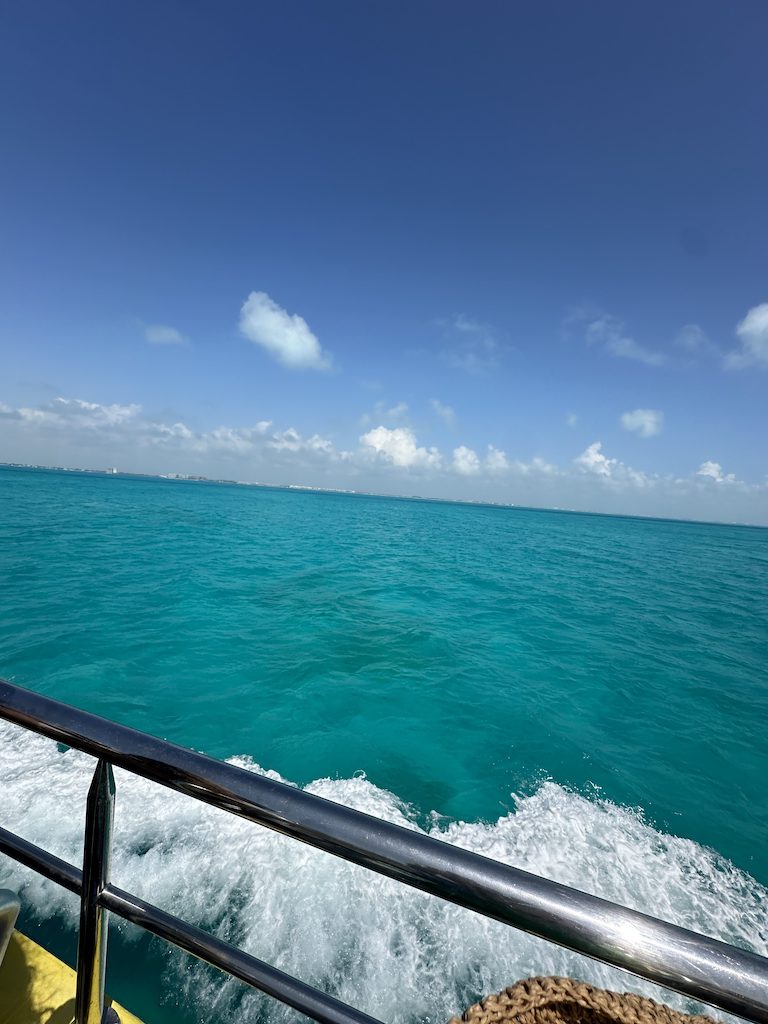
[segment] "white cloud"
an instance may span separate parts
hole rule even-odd
[[[299,431],[291,426],[285,430],[273,433],[267,443],[269,447],[280,452],[303,453],[319,453],[334,459],[345,457],[346,453],[337,451],[331,440],[315,434],[308,438],[304,438]]]
[[[716,348],[705,332],[698,324],[692,323],[681,328],[674,340],[676,346],[692,355],[706,355],[716,352]]]
[[[449,318],[438,321],[444,331],[449,344],[442,352],[443,359],[452,367],[474,375],[484,375],[499,365],[500,348],[494,329],[489,325],[461,314],[456,314]]]
[[[764,303],[750,309],[744,319],[738,324],[736,331],[741,347],[728,353],[725,358],[725,366],[729,369],[738,369],[754,366],[768,369],[768,303]]]
[[[441,462],[441,456],[436,448],[427,448],[418,446],[413,430],[406,427],[390,428],[380,425],[360,437],[361,444],[379,455],[392,464],[403,468],[439,466]]]
[[[171,425],[159,423],[154,425],[153,435],[150,439],[150,443],[161,444],[168,441],[177,440],[184,442],[193,442],[195,438],[195,434],[183,423],[177,422]]]
[[[578,424],[579,420],[578,415],[574,413],[570,413],[566,419],[566,423],[569,428],[574,428]]]
[[[547,476],[558,475],[559,471],[557,467],[536,455],[528,464],[520,464],[524,465],[527,473],[537,473]]]
[[[187,340],[183,334],[175,328],[167,325],[155,324],[145,326],[145,339],[151,343],[161,345],[179,345],[184,344]]]
[[[472,475],[480,472],[480,461],[475,451],[465,446],[460,446],[453,450],[453,469],[458,473],[465,475]]]
[[[611,340],[606,343],[606,350],[615,356],[638,361],[650,366],[659,366],[664,364],[668,358],[662,353],[647,349],[630,337],[622,336]]]
[[[585,338],[588,344],[598,346],[608,353],[616,357],[637,361],[649,366],[661,366],[668,360],[665,353],[646,348],[626,333],[625,324],[618,318],[607,313],[596,314],[588,310],[578,310],[566,319],[566,323],[585,322]]]
[[[407,403],[401,401],[388,409],[385,410],[384,415],[389,419],[394,421],[401,420],[407,417],[409,410]]]
[[[591,444],[574,460],[574,464],[580,472],[599,478],[606,485],[618,491],[630,488],[634,490],[652,487],[659,483],[660,477],[629,467],[618,459],[607,457],[602,450],[602,443],[598,441]]]
[[[487,334],[490,330],[488,326],[480,321],[468,317],[463,314],[455,314],[446,321],[456,330],[463,333],[472,335]]]
[[[634,433],[643,438],[648,438],[659,434],[662,430],[664,417],[662,411],[656,410],[639,408],[622,414],[621,423],[623,429]]]
[[[386,424],[399,423],[407,419],[409,411],[408,404],[402,401],[394,405],[388,407],[387,403],[383,401],[378,401],[375,405],[373,411],[369,413],[364,413],[360,418],[360,426],[366,426],[376,421]]]
[[[105,405],[78,400],[67,400],[63,398],[58,398],[55,403],[60,410],[66,410],[68,415],[81,416],[88,420],[92,418],[108,425],[121,424],[138,416],[141,411],[141,405],[133,403],[126,405],[117,404]]]
[[[485,460],[485,467],[490,471],[496,473],[502,472],[509,469],[509,462],[505,452],[497,448],[489,443],[487,454]]]
[[[444,422],[448,426],[452,428],[456,426],[456,414],[453,408],[449,405],[443,403],[435,398],[430,399],[430,405],[433,410]]]
[[[697,475],[702,477],[711,479],[719,484],[736,482],[735,474],[724,474],[721,465],[716,462],[708,460],[702,463],[697,471]]]
[[[331,366],[331,356],[322,349],[318,339],[301,316],[289,313],[272,300],[266,292],[251,292],[241,309],[239,326],[242,334],[250,340],[261,346],[276,360],[290,369],[307,369],[324,370]]]
[[[182,456],[191,454],[195,456],[249,456],[264,449],[268,443],[266,436],[271,425],[270,421],[261,421],[250,427],[219,426],[208,431],[196,432],[180,421],[170,425],[147,419],[136,424],[124,439],[136,448],[148,447]]]
[[[266,435],[271,425],[271,421],[260,421],[253,427],[238,428],[221,426],[200,435],[196,439],[193,432],[183,424],[176,424],[174,428],[177,437],[182,437],[186,440],[194,439],[198,451],[220,451],[244,454],[250,452],[258,441]]]
[[[114,426],[136,418],[141,411],[141,406],[137,404],[122,405],[118,404],[104,405],[76,399],[59,398],[45,406],[36,408],[21,408],[16,411],[16,418],[41,424],[66,426],[68,424],[82,427],[86,429],[96,429]]]
[[[602,442],[598,441],[588,446],[574,461],[577,467],[584,471],[603,477],[610,477],[614,469],[618,464],[618,460],[606,457],[602,451]]]

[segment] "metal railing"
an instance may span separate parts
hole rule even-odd
[[[112,912],[324,1024],[379,1024],[374,1018],[278,970],[230,944],[112,885],[108,878],[114,792],[113,765],[436,896],[750,1020],[768,1024],[768,959],[741,949],[379,819],[118,724],[0,680],[0,717],[98,758],[87,801],[83,871],[1,828],[0,851],[81,896],[81,910],[78,948],[76,1024],[101,1024],[104,1011],[104,976],[108,912]]]

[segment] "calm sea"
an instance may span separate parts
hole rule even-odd
[[[768,746],[768,530],[196,483],[4,469],[0,471],[0,676],[157,735],[280,777],[303,787],[659,916],[767,953],[768,814],[765,783]],[[477,917],[118,773],[115,881],[388,1021],[443,1020],[476,996],[531,973],[570,972],[590,980],[651,991],[607,969]],[[77,862],[90,759],[0,724],[0,823]],[[127,929],[115,930],[110,988],[150,1023],[240,1019],[245,1012],[279,1020],[289,1017]],[[24,888],[26,928],[72,959],[76,916],[71,899],[0,859],[0,882]]]

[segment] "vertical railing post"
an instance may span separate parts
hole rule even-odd
[[[75,1024],[102,1024],[104,1013],[104,996],[108,925],[108,913],[98,902],[108,880],[111,856],[111,844],[115,789],[112,767],[107,761],[99,759],[87,797],[79,937],[78,946]]]

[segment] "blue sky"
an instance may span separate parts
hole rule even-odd
[[[6,9],[0,40],[3,157],[0,163],[0,459],[142,469],[631,512],[768,522],[768,112],[764,44],[768,15],[764,3],[346,3],[41,3]]]

